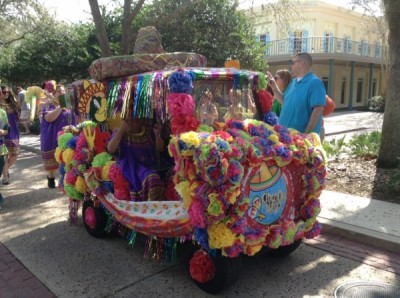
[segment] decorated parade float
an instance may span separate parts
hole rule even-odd
[[[324,153],[317,134],[304,134],[278,125],[276,115],[271,112],[272,96],[266,89],[267,81],[262,73],[232,68],[205,68],[206,57],[191,53],[142,53],[138,51],[132,56],[96,60],[90,67],[91,81],[75,82],[72,86],[81,123],[75,127],[67,127],[59,135],[56,157],[60,164],[60,186],[70,200],[70,217],[72,222],[77,220],[78,210],[81,206],[84,224],[88,232],[97,238],[117,230],[133,244],[138,234],[146,236],[145,255],[152,258],[173,261],[178,244],[186,243],[190,252],[188,264],[190,276],[199,287],[208,292],[217,292],[234,283],[239,275],[242,255],[254,255],[261,251],[277,255],[287,255],[296,249],[304,238],[313,238],[319,234],[321,227],[317,220],[320,209],[319,197],[324,187],[326,171]],[[108,140],[124,119],[140,119],[144,129],[139,133],[152,137],[154,146],[166,148],[159,150],[157,161],[146,169],[158,175],[163,182],[165,190],[163,198],[157,200],[144,196],[144,191],[132,194],[129,169],[121,161],[120,157],[107,152]],[[211,110],[204,109],[204,95],[212,93]],[[210,115],[217,110],[211,124],[204,120],[202,113]],[[230,93],[235,93],[235,100],[230,100]]]

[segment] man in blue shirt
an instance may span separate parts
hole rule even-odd
[[[311,55],[307,53],[298,53],[293,56],[291,63],[291,73],[294,78],[286,89],[284,93],[280,91],[271,73],[267,73],[268,78],[275,97],[282,103],[282,109],[279,120],[279,124],[289,128],[293,128],[303,133],[305,132],[309,133],[314,132],[319,135],[322,123],[322,115],[326,101],[325,99],[326,93],[325,87],[320,79],[311,71],[312,61]]]

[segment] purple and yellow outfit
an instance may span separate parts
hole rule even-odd
[[[120,167],[125,178],[129,182],[130,190],[130,196],[132,201],[164,200],[164,184],[157,172],[149,168],[157,164],[157,156],[155,143],[152,131],[150,130],[145,130],[140,134],[125,134],[120,142],[119,151],[119,156],[117,156],[117,162]]]
[[[56,160],[54,155],[57,144],[58,132],[61,131],[64,126],[72,125],[76,125],[76,119],[75,115],[71,110],[63,109],[59,116],[52,122],[46,121],[44,116],[49,112],[55,109],[57,107],[47,99],[47,102],[43,105],[41,115],[42,119],[40,125],[40,137],[42,156],[43,164],[46,171],[50,171],[57,170],[59,166],[58,162]]]
[[[8,153],[9,157],[16,156],[18,155],[19,149],[19,142],[18,119],[18,112],[14,111],[8,104],[4,105],[1,105],[0,107],[6,111],[8,119],[8,124],[9,126],[8,133],[4,138],[4,143],[8,150]]]

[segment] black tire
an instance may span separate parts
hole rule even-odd
[[[92,200],[85,200],[83,203],[82,212],[83,222],[86,229],[89,234],[94,237],[98,238],[102,238],[108,234],[105,230],[107,223],[108,219],[107,215],[103,209],[99,207],[95,207]],[[90,216],[90,222],[89,219],[89,214]]]
[[[288,255],[295,251],[300,245],[302,243],[302,239],[298,239],[291,244],[285,246],[281,246],[276,249],[268,249],[266,252],[267,255],[279,257],[283,257]]]
[[[214,277],[210,281],[203,283],[199,282],[195,280],[191,277],[189,271],[189,276],[196,285],[204,291],[208,293],[213,294],[217,293],[227,288],[237,282],[241,272],[242,268],[242,257],[241,255],[235,258],[231,258],[222,256],[219,251],[216,257],[212,256],[211,257],[214,263],[215,269],[215,273]]]

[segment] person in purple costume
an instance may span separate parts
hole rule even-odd
[[[59,167],[54,155],[57,144],[58,133],[66,126],[76,124],[76,118],[74,113],[69,109],[60,106],[60,97],[65,95],[65,89],[63,85],[57,85],[54,94],[54,98],[47,98],[42,106],[40,132],[41,130],[40,138],[42,157],[44,168],[48,173],[47,179],[48,179],[48,188],[55,188],[55,174]]]
[[[0,107],[4,109],[7,113],[9,123],[9,130],[8,134],[4,138],[4,143],[6,146],[8,151],[8,155],[6,156],[5,163],[2,174],[3,176],[2,183],[6,185],[9,184],[9,172],[10,168],[14,165],[17,159],[19,151],[19,140],[20,138],[18,128],[18,124],[20,113],[20,108],[18,103],[14,95],[11,90],[6,86],[1,86],[2,92],[5,98],[0,100]]]
[[[165,186],[157,172],[149,168],[158,164],[158,156],[155,141],[155,137],[160,137],[159,133],[155,136],[151,126],[147,125],[144,119],[131,119],[123,121],[121,126],[113,135],[107,145],[107,151],[111,154],[116,154],[117,163],[120,167],[125,178],[129,182],[130,190],[130,196],[132,201],[143,201],[164,200],[164,196]]]

